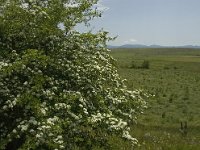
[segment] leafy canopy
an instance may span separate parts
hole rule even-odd
[[[73,28],[79,23],[85,23],[86,26],[92,18],[100,16],[100,12],[94,6],[98,0],[0,0],[0,72],[0,149],[69,149],[81,148],[82,149],[92,149],[95,147],[108,147],[108,135],[113,134],[117,135],[129,140],[135,145],[138,141],[129,134],[129,126],[131,122],[135,121],[137,114],[141,112],[145,105],[144,101],[140,95],[140,91],[128,91],[123,81],[119,76],[113,63],[113,59],[109,54],[105,44],[110,39],[107,32],[101,31],[94,33],[89,32],[85,33],[80,33]],[[58,27],[62,24],[62,28]]]

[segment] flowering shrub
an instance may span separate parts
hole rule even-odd
[[[141,112],[145,105],[144,101],[140,95],[140,91],[128,91],[123,81],[119,76],[113,64],[113,58],[109,55],[106,46],[106,41],[110,39],[107,32],[101,31],[95,34],[89,33],[80,33],[72,29],[77,23],[89,21],[91,17],[94,17],[100,14],[91,6],[97,2],[96,0],[64,0],[60,1],[56,0],[45,1],[29,0],[16,0],[12,2],[5,0],[0,2],[0,49],[2,54],[4,53],[0,59],[0,131],[0,149],[73,149],[77,147],[88,149],[98,146],[106,147],[108,134],[114,134],[119,135],[124,138],[130,140],[133,144],[137,144],[137,140],[129,134],[129,126],[131,122],[136,120],[137,114]],[[63,30],[58,27],[58,23],[63,23]]]

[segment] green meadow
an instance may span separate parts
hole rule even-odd
[[[141,145],[135,149],[146,150],[199,150],[200,148],[200,50],[198,49],[165,48],[158,48],[152,49],[149,48],[145,49],[112,49],[111,54],[116,60],[116,64],[119,73],[122,77],[127,79],[127,85],[130,90],[140,89],[152,95],[147,101],[148,108],[144,112],[143,114],[139,116],[137,124],[132,125],[132,135],[138,139],[140,144]],[[114,149],[131,149],[131,146],[126,142],[120,140],[113,137],[110,142],[112,143]]]

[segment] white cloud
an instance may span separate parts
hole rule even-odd
[[[133,42],[137,42],[137,40],[132,38],[128,41]]]
[[[137,42],[137,40],[133,38],[130,39],[123,42],[125,43],[125,44]]]
[[[126,43],[125,44],[129,43],[129,41],[125,41],[122,43]]]

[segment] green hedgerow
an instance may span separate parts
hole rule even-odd
[[[101,31],[94,34],[90,32],[86,33],[80,33],[74,30],[75,25],[83,22],[87,24],[89,20],[100,15],[100,14],[94,6],[98,0],[15,0],[11,1],[7,0],[0,0],[0,48],[2,56],[0,62],[0,149],[69,149],[73,149],[79,147],[87,149],[91,149],[96,146],[107,146],[107,134],[115,134],[131,141],[134,145],[138,141],[129,134],[129,126],[130,122],[135,120],[138,113],[140,113],[145,106],[145,102],[140,95],[140,91],[128,91],[123,81],[119,76],[113,64],[113,58],[109,55],[106,46],[106,42],[110,39],[107,32]],[[58,24],[63,24],[61,29]]]

